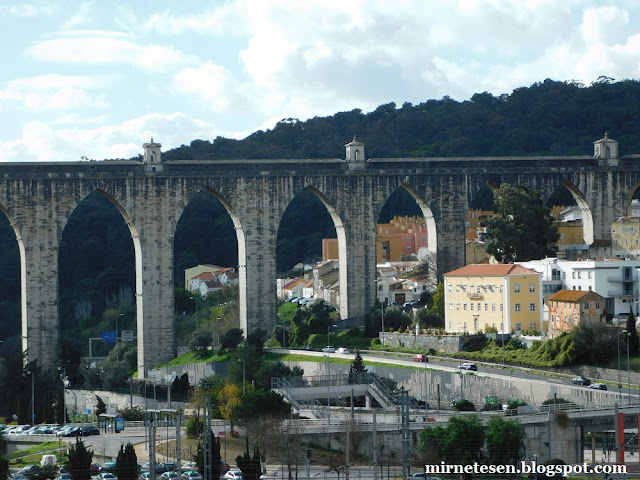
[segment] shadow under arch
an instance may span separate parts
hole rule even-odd
[[[15,220],[4,205],[0,203],[0,209],[4,214],[14,232],[18,246],[19,252],[20,280],[20,305],[21,327],[21,341],[22,351],[26,352],[28,348],[28,339],[26,334],[27,330],[27,305],[26,282],[26,258],[24,241]]]
[[[239,292],[238,302],[240,327],[245,333],[245,339],[249,334],[248,329],[247,306],[247,297],[246,293],[247,283],[247,279],[246,238],[245,231],[238,215],[230,204],[224,197],[224,196],[211,187],[207,187],[196,193],[200,193],[205,191],[211,194],[222,204],[232,221],[235,230],[238,247],[237,255]]]
[[[312,184],[307,184],[304,189],[312,193],[323,203],[333,222],[336,233],[338,244],[339,283],[340,300],[339,301],[339,311],[341,319],[348,319],[348,298],[347,287],[348,279],[347,246],[346,237],[343,220],[338,213],[335,207],[325,195],[316,187]]]
[[[397,189],[401,188],[407,191],[413,198],[422,212],[427,228],[427,235],[429,258],[430,256],[429,263],[437,264],[437,262],[432,262],[432,258],[437,261],[438,243],[436,223],[431,209],[426,200],[417,191],[414,187],[407,183],[403,183]],[[377,212],[377,218],[379,218],[380,212]]]
[[[91,196],[97,194],[101,196],[114,206],[116,210],[121,216],[130,234],[133,245],[134,259],[134,277],[136,314],[137,346],[138,365],[144,362],[144,309],[142,267],[142,253],[139,233],[130,215],[116,198],[106,190],[98,186],[88,191],[85,196],[76,203],[72,208],[65,224],[61,230],[61,235],[69,224],[69,220],[78,207]]]
[[[571,182],[567,180],[562,183],[569,191],[572,195],[581,213],[583,228],[583,238],[586,245],[591,245],[594,241],[594,235],[593,215],[591,209],[582,192]],[[631,201],[629,200],[629,206]]]

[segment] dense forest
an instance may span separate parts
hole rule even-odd
[[[368,157],[522,155],[592,155],[592,142],[602,137],[607,130],[620,144],[621,154],[640,152],[640,82],[629,80],[615,82],[608,78],[601,78],[590,86],[548,80],[498,96],[481,92],[462,102],[446,97],[414,105],[406,103],[399,107],[390,102],[369,113],[356,110],[304,121],[284,119],[271,130],[256,132],[241,141],[218,137],[214,141],[198,140],[163,153],[163,160],[181,159],[302,158],[342,158],[345,145],[355,134],[365,143]],[[86,198],[70,219],[63,233],[60,248],[60,307],[61,327],[68,335],[85,344],[91,330],[99,327],[104,310],[132,300],[134,286],[133,247],[128,228],[117,209],[102,195],[95,193]],[[185,210],[177,226],[174,245],[175,285],[183,286],[185,268],[202,263],[237,266],[237,242],[233,225],[223,206],[211,193],[201,193]],[[321,258],[321,238],[336,237],[332,221],[321,202],[311,192],[302,192],[289,206],[281,223],[277,239],[277,268],[283,274],[299,262],[311,262]],[[19,347],[20,325],[19,291],[20,277],[18,248],[14,233],[5,218],[0,223],[0,247],[4,253],[0,260],[0,338],[6,341],[0,348]],[[411,196],[402,190],[391,196],[379,219],[384,223],[395,215],[421,214]],[[491,196],[480,199],[474,208],[490,208],[492,200]],[[127,315],[121,328],[130,328],[134,315]]]
[[[447,97],[418,104],[405,103],[400,107],[393,103],[384,104],[367,114],[358,109],[325,117],[317,117],[304,121],[290,118],[281,120],[272,130],[254,132],[242,141],[219,137],[212,140],[194,140],[190,144],[163,153],[163,160],[185,159],[344,158],[344,146],[355,134],[365,145],[368,158],[393,157],[427,157],[537,155],[579,155],[592,153],[592,142],[602,137],[606,131],[620,143],[621,153],[640,153],[640,82],[633,80],[618,82],[602,76],[598,81],[587,87],[575,82],[561,82],[548,79],[528,87],[517,88],[512,93],[495,96],[487,92],[475,94],[467,101],[457,101]]]

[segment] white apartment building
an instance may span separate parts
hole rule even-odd
[[[525,267],[540,272],[542,276],[543,295],[546,299],[558,285],[558,281],[561,282],[561,289],[574,290],[593,291],[604,297],[607,314],[621,320],[626,320],[631,308],[638,317],[640,286],[640,260],[613,259],[572,261],[553,259],[548,259],[519,263]]]

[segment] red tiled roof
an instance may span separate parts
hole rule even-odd
[[[450,276],[502,276],[518,274],[518,275],[527,274],[534,274],[539,275],[539,273],[533,270],[514,264],[471,264],[445,274],[445,277]]]
[[[560,290],[549,297],[548,300],[567,302],[578,302],[584,297],[591,293],[596,293],[591,291],[575,290]]]
[[[204,272],[202,273],[192,277],[194,279],[207,280],[213,280],[216,278],[214,274],[211,272]]]

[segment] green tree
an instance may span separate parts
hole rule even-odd
[[[125,445],[120,447],[116,462],[115,473],[119,480],[136,480],[138,477],[138,473],[137,456],[133,445],[130,442]]]
[[[75,444],[69,444],[67,457],[68,457],[67,467],[71,475],[73,480],[91,480],[91,474],[90,467],[93,457],[93,451],[86,449],[83,441],[77,438]]]
[[[443,283],[439,283],[436,288],[436,292],[433,294],[433,305],[429,308],[429,312],[437,316],[442,319],[446,318],[445,317],[445,308],[444,287]]]
[[[96,404],[95,408],[95,412],[96,416],[106,413],[107,410],[106,405],[100,396],[96,395],[97,404]]]
[[[447,463],[467,465],[482,460],[482,451],[485,440],[485,428],[477,415],[456,416],[451,417],[446,427],[429,427],[420,432],[418,449],[423,453],[427,453],[430,459]]]
[[[224,333],[220,338],[221,347],[226,350],[233,351],[238,347],[242,341],[244,333],[242,329],[238,328],[233,328]]]
[[[524,442],[526,433],[524,426],[517,421],[513,420],[506,420],[500,416],[493,416],[488,423],[486,427],[486,446],[489,463],[494,464],[514,464],[524,458],[525,450]]]
[[[191,351],[195,352],[196,356],[201,358],[205,357],[208,353],[208,348],[212,343],[213,339],[212,332],[205,330],[197,330],[193,335],[190,341],[188,346]]]
[[[544,205],[539,191],[532,191],[524,186],[515,186],[505,183],[494,191],[494,210],[498,213],[491,217],[481,219],[481,225],[487,229],[484,237],[487,247],[487,252],[503,263],[508,263],[516,261],[527,261],[555,255],[559,233],[550,214],[551,210]]]
[[[444,328],[445,326],[444,319],[432,312],[428,308],[418,309],[416,315],[416,320],[420,328],[430,329],[431,328]]]
[[[291,407],[289,403],[284,401],[283,397],[279,394],[269,389],[270,390],[255,390],[247,391],[247,394],[242,397],[240,405],[237,406],[234,412],[235,418],[245,421],[261,417],[280,418],[287,418],[291,412]]]
[[[0,480],[7,480],[9,473],[9,462],[6,456],[6,451],[7,443],[4,437],[4,435],[0,435]]]
[[[207,478],[215,479],[220,477],[221,469],[220,439],[213,434],[213,431],[209,430],[208,437],[210,447],[209,448],[209,458],[206,463],[209,467]],[[205,476],[205,451],[203,443],[198,442],[196,454],[193,456],[193,460],[196,464],[197,471],[202,474],[203,478]]]
[[[358,377],[367,372],[364,362],[359,350],[356,350],[356,354],[354,359],[351,364],[349,372],[349,383],[356,383]]]
[[[238,455],[236,458],[236,463],[239,469],[241,470],[243,479],[250,480],[259,480],[261,473],[261,461],[259,449],[256,445],[253,456],[250,455],[249,450],[249,438],[246,436],[246,450],[244,455]]]

